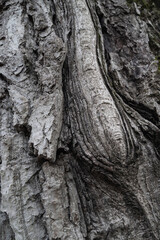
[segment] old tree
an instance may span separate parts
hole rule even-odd
[[[160,93],[160,4],[159,0],[49,0],[0,0],[0,153],[1,157],[0,166],[1,181],[0,210],[0,240],[136,240],[160,240],[160,234]]]

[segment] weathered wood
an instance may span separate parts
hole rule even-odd
[[[1,182],[0,211],[0,239],[5,240],[53,240],[58,239],[65,240],[135,240],[160,240],[160,120],[160,82],[160,29],[159,25],[160,7],[158,1],[92,0],[36,0],[32,1],[18,0],[0,1],[0,130]]]

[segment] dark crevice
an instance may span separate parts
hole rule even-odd
[[[52,21],[55,26],[56,23],[57,18],[56,20],[57,17],[56,14],[56,9],[54,1],[52,0],[52,15],[53,13],[52,17]]]
[[[158,158],[159,160],[160,158],[160,131],[158,132],[156,132],[151,129],[147,131],[145,131],[142,127],[141,130],[146,138],[154,145],[155,152]]]
[[[32,27],[34,28],[34,21],[32,16],[30,15],[28,15],[29,22],[30,22]]]
[[[66,154],[70,151],[68,150],[67,152],[65,148],[61,148],[61,147],[57,149],[56,158],[56,159],[62,154]]]
[[[29,139],[31,132],[31,128],[28,124],[24,125],[26,124],[21,125],[17,124],[15,127],[18,132],[21,133],[22,132],[26,138],[27,137]]]
[[[144,118],[152,123],[159,128],[160,128],[159,116],[158,115],[156,112],[156,110],[153,110],[143,104],[139,102],[135,102],[134,100],[128,99],[120,93],[119,94],[122,99],[123,99],[124,103],[125,103],[135,110],[136,111]]]

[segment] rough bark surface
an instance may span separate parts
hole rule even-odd
[[[1,191],[0,198],[0,239],[5,240],[133,240],[160,240],[160,94],[160,19],[160,1],[103,0],[0,0],[0,158]]]

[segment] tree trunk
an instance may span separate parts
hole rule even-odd
[[[58,0],[0,0],[0,126],[1,146],[0,151],[1,157],[0,240],[134,240],[160,240],[160,130],[160,82],[160,5],[158,0],[134,0]]]

